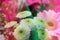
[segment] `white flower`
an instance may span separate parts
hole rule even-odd
[[[41,28],[45,28],[45,23],[43,19],[39,17],[34,17],[35,24],[41,27]]]
[[[31,31],[29,27],[25,26],[23,26],[19,25],[14,31],[13,33],[14,37],[18,40],[27,40],[25,39],[29,38],[30,34],[30,30]]]
[[[7,28],[11,27],[17,24],[17,22],[16,21],[13,21],[9,22],[3,27]]]
[[[33,28],[35,25],[33,19],[27,18],[28,19],[23,19],[20,23],[20,25],[25,26],[30,26],[28,27]]]
[[[16,17],[19,18],[24,18],[32,15],[30,11],[22,11],[24,12],[19,12]]]

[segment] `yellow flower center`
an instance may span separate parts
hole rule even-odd
[[[25,30],[21,29],[19,32],[19,34],[23,35],[24,33],[25,35]]]
[[[20,29],[20,33],[23,33],[22,29],[21,31]]]
[[[54,30],[56,27],[56,21],[53,19],[49,19],[48,21],[47,19],[46,25],[47,23],[46,27],[47,26],[46,28],[49,30]]]
[[[53,22],[47,22],[48,26],[53,26]]]

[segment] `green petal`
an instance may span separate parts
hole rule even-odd
[[[45,24],[44,20],[42,18],[36,17],[33,19],[36,21],[36,25],[37,25],[41,28],[45,28],[46,25]]]
[[[24,12],[19,12],[16,17],[19,18],[24,18],[32,15],[30,11],[22,11]]]
[[[38,35],[40,40],[45,40],[47,37],[47,32],[45,30],[39,29],[38,31]]]

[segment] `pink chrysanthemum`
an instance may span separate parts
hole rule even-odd
[[[56,12],[52,10],[47,10],[49,11],[44,10],[44,11],[37,14],[37,16],[43,18],[45,20],[46,24],[46,29],[49,35],[52,36],[59,36],[60,34],[60,13],[58,12],[57,14]]]

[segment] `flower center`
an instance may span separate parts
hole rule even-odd
[[[20,29],[19,33],[23,33],[22,29],[21,31]]]
[[[51,22],[47,22],[47,23],[49,26],[53,26],[53,23]]]
[[[31,21],[27,20],[28,23]]]
[[[40,20],[40,22],[43,22],[43,20]]]

